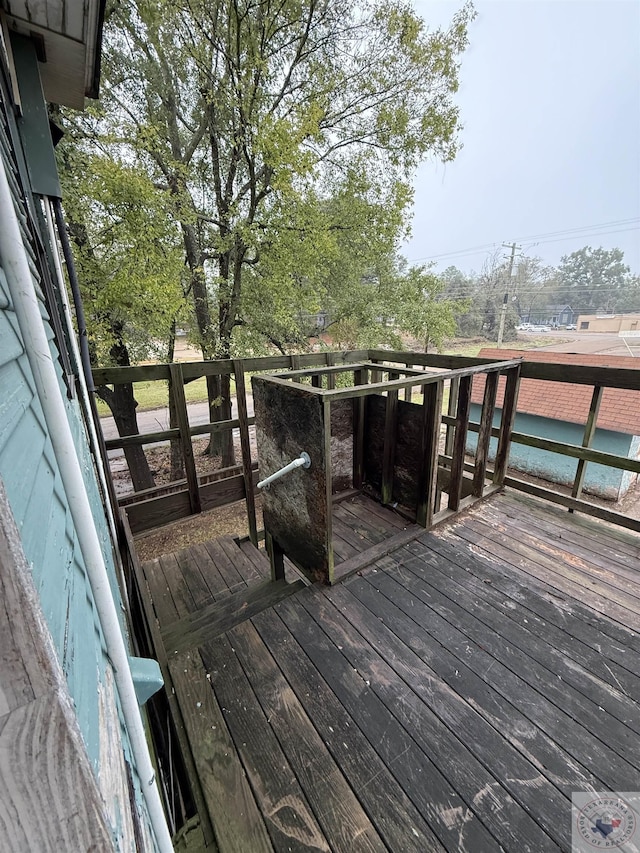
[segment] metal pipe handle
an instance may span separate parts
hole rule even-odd
[[[303,451],[298,458],[295,459],[257,484],[257,489],[262,489],[268,487],[271,483],[299,467],[309,468],[311,464],[311,460],[308,454]]]

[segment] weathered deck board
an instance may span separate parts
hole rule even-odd
[[[307,586],[256,615],[233,606],[236,596],[251,598],[252,586],[267,574],[265,554],[231,541],[209,545],[198,554],[162,562],[162,576],[155,581],[162,630],[192,606],[183,623],[203,629],[192,637],[198,648],[172,658],[171,671],[220,850],[359,850],[539,853],[571,849],[571,792],[636,790],[640,769],[640,634],[628,627],[640,619],[640,574],[633,570],[640,540],[539,503],[508,492],[481,505],[434,533],[412,530],[400,516],[359,496],[334,506],[334,533],[347,565],[369,549],[378,560],[335,587]],[[225,633],[207,641],[209,618],[220,607],[241,621]],[[203,583],[205,554],[215,562],[222,587],[209,600]],[[195,582],[187,592],[175,572],[181,567]],[[170,600],[165,597],[168,579],[173,585]]]
[[[259,812],[243,767],[237,754],[223,715],[211,691],[199,652],[193,651],[176,657],[168,663],[192,749],[194,759],[218,844],[221,849],[239,853],[246,851],[267,852],[273,849],[263,820]]]

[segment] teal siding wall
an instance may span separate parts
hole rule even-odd
[[[513,443],[511,447],[509,466],[526,473],[560,484],[572,485],[576,471],[578,460],[547,451]],[[584,426],[522,413],[517,413],[515,420],[514,431],[580,446],[583,440]],[[614,500],[620,498],[632,482],[632,478],[618,469],[588,462],[584,486],[585,491]],[[638,444],[634,444],[634,437],[626,434],[597,428],[592,445],[595,449],[627,457],[638,453]],[[472,403],[470,419],[478,423],[482,406]],[[470,452],[475,451],[477,433],[469,433],[467,447]],[[490,458],[494,458],[497,444],[496,439],[492,439],[490,447]],[[500,426],[500,409],[494,413],[494,427]]]
[[[117,849],[134,850],[127,776],[123,758],[132,766],[138,812],[144,815],[139,782],[136,776],[104,642],[74,524],[18,324],[0,257],[0,474],[33,576],[42,608],[75,707],[78,723],[97,781],[102,784]],[[0,167],[7,167],[18,217],[22,224],[25,254],[30,258],[33,278],[40,299],[42,317],[58,377],[58,386],[50,391],[63,396],[116,603],[124,624],[112,543],[88,441],[82,411],[76,399],[69,399],[57,347],[66,345],[55,338],[40,284],[41,274],[26,233],[28,182],[16,144],[16,131],[0,73]],[[105,740],[106,721],[115,721],[115,732],[120,725],[120,741],[112,735]],[[147,843],[149,839],[144,816],[142,831]]]
[[[15,315],[10,308],[0,312],[0,387],[3,391],[0,406],[0,472],[22,539],[23,549],[32,569],[42,608],[68,682],[89,756],[97,773],[99,769],[98,686],[104,674],[104,647],[83,562],[64,491],[26,354],[23,350]],[[68,404],[69,415],[77,422],[80,416],[75,404]],[[0,288],[8,300],[4,275],[0,279]],[[85,465],[85,475],[92,471]]]

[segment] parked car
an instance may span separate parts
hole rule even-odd
[[[577,330],[577,326],[574,324],[569,324],[565,327],[567,331],[572,330],[570,331]]]

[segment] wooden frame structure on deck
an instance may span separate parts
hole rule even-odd
[[[262,422],[258,438],[269,451],[269,460],[261,460],[260,474],[263,479],[290,462],[303,449],[310,455],[316,475],[297,480],[295,501],[280,487],[276,500],[265,496],[265,528],[274,577],[282,575],[284,553],[311,577],[334,583],[331,507],[334,499],[332,492],[332,404],[353,403],[353,488],[372,487],[382,505],[397,507],[412,521],[429,528],[503,486],[510,438],[516,406],[521,359],[450,369],[431,371],[372,362],[292,370],[283,374],[269,374],[253,378],[254,396],[260,406]],[[466,476],[465,457],[472,379],[480,373],[488,377],[481,421],[482,439],[477,448],[472,479]],[[454,426],[454,442],[449,470],[437,470],[444,384],[456,380],[459,386]],[[367,408],[366,399],[384,400],[383,422],[378,418],[377,433],[383,432],[379,476],[367,466],[368,451],[365,425],[376,421],[375,409]],[[491,483],[486,483],[489,444],[499,375],[506,376],[505,404],[498,433],[498,456]],[[399,460],[399,431],[404,420],[404,432],[411,435],[411,460]],[[395,486],[396,465],[402,464],[410,486]],[[316,402],[301,421],[293,415],[305,399]],[[422,390],[422,406],[410,402],[413,389]],[[335,387],[336,377],[349,375],[348,387]],[[446,509],[439,508],[442,490],[449,494]],[[399,392],[405,391],[405,399],[400,403]]]

